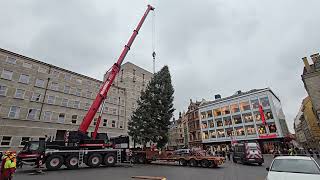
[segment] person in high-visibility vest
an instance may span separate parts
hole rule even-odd
[[[6,155],[6,159],[5,157],[3,165],[1,168],[1,175],[0,180],[12,180],[13,174],[15,173],[16,167],[16,156],[15,152],[7,151],[5,155]]]

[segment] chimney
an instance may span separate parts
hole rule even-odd
[[[315,63],[320,61],[320,57],[319,53],[315,53],[317,54],[314,54],[310,56],[313,62],[314,65]]]
[[[304,63],[306,70],[306,72],[309,72],[311,69],[307,59],[307,57],[303,57],[302,59]]]
[[[215,100],[220,99],[221,99],[221,95],[220,94],[216,94],[215,96]]]

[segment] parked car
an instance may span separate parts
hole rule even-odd
[[[261,166],[264,161],[263,155],[262,155],[259,144],[254,142],[250,142],[252,143],[238,143],[234,145],[233,150],[234,148],[233,157],[233,162],[238,163],[236,162],[240,162],[244,164],[247,163],[256,163]]]
[[[300,156],[280,156],[275,158],[272,162],[269,169],[269,167],[265,168],[268,172],[268,176],[267,174],[266,180],[278,180],[282,179],[297,180],[319,180],[320,178],[320,167],[317,163],[312,157]]]

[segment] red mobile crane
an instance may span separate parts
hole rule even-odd
[[[96,167],[102,164],[109,166],[113,165],[117,162],[124,161],[125,149],[119,149],[111,148],[105,143],[105,139],[96,139],[99,126],[101,119],[102,111],[104,107],[104,101],[113,82],[120,69],[121,65],[146,18],[150,11],[154,11],[154,7],[148,5],[147,9],[123,50],[117,61],[107,73],[107,77],[81,124],[78,131],[66,133],[64,141],[53,141],[47,142],[43,141],[31,141],[26,143],[22,151],[19,152],[18,157],[18,165],[22,166],[22,164],[37,165],[44,163],[46,164],[46,169],[53,170],[59,169],[63,165],[70,169],[78,168],[80,164],[84,163],[91,167]],[[100,112],[92,138],[87,135],[87,130],[99,108],[102,105]],[[129,148],[128,141],[128,137],[123,137],[121,142],[119,144],[123,143],[123,138],[127,144],[127,148]]]

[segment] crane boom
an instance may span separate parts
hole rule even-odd
[[[102,86],[86,115],[83,120],[80,126],[78,131],[83,134],[87,133],[88,128],[95,116],[99,108],[107,96],[107,94],[114,80],[120,69],[121,65],[129,50],[139,31],[147,16],[150,11],[155,9],[150,5],[148,5],[147,9],[144,14],[140,21],[124,48],[117,61],[112,67],[109,73],[107,73],[107,77]],[[97,131],[97,127],[96,130],[94,131]]]

